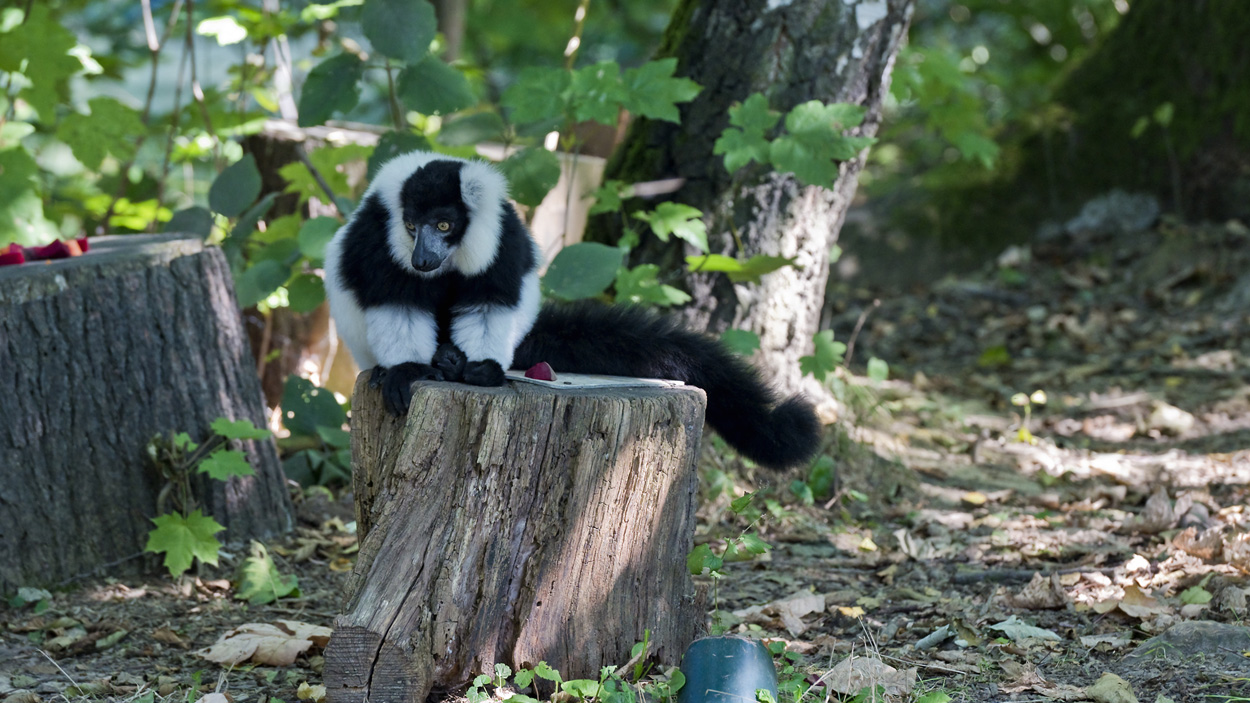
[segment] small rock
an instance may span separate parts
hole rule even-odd
[[[1127,681],[1113,673],[1105,673],[1096,683],[1086,689],[1086,694],[1090,699],[1100,703],[1140,703]]]
[[[1149,639],[1128,655],[1128,659],[1147,659],[1164,658],[1173,662],[1185,661],[1204,668],[1208,666],[1237,671],[1245,671],[1246,661],[1241,652],[1250,651],[1250,627],[1207,621],[1178,622],[1164,632]]]

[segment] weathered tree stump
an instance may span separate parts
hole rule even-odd
[[[683,650],[703,629],[705,613],[686,568],[695,522],[697,457],[705,404],[703,392],[692,387],[565,390],[513,382],[497,389],[445,383],[417,383],[408,418],[391,419],[363,373],[358,379],[353,403],[353,467],[361,545],[357,565],[326,653],[325,678],[329,701],[423,702],[431,692],[457,689],[500,662],[516,667],[546,661],[567,677],[598,677],[600,666],[626,663],[632,646],[649,630],[654,654],[660,662],[676,664]]]
[[[0,592],[22,585],[55,584],[142,553],[156,508],[160,479],[146,463],[146,446],[155,434],[186,430],[196,442],[208,436],[210,421],[222,416],[265,425],[259,383],[241,326],[229,269],[220,250],[177,235],[93,237],[90,254],[52,262],[0,268],[0,476]],[[223,482],[203,479],[201,494],[205,511],[227,527],[227,539],[265,537],[291,528],[290,503],[272,440],[245,443],[256,476]],[[133,572],[143,563],[132,559],[113,568]]]

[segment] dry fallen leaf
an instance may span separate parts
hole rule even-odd
[[[918,668],[898,670],[875,658],[851,656],[844,660],[832,669],[825,680],[833,691],[847,695],[855,695],[865,688],[883,686],[886,696],[896,696],[907,695],[914,689],[917,679]]]
[[[1093,648],[1099,645],[1107,645],[1112,648],[1121,648],[1126,646],[1131,643],[1132,639],[1131,632],[1081,636],[1080,641],[1082,645],[1089,648]]]
[[[1215,527],[1205,530],[1200,535],[1196,528],[1191,526],[1176,534],[1172,541],[1173,546],[1190,555],[1206,561],[1218,561],[1222,554],[1224,543],[1222,533],[1223,527]]]
[[[1129,522],[1127,527],[1136,532],[1155,534],[1171,528],[1175,525],[1179,517],[1173,508],[1166,487],[1159,485],[1147,501],[1141,514]]]
[[[160,642],[178,647],[184,649],[188,649],[190,645],[189,641],[182,637],[172,630],[167,628],[161,628],[152,632],[152,637]]]
[[[1111,673],[1105,673],[1097,682],[1086,689],[1086,693],[1089,698],[1099,703],[1139,703],[1130,685],[1123,678]]]
[[[213,645],[195,652],[198,656],[220,664],[235,665],[251,660],[259,664],[275,666],[287,666],[293,663],[297,657],[315,645],[325,647],[331,634],[330,628],[296,621],[280,620],[276,624],[260,623],[250,623],[242,625],[226,633]]]
[[[1060,582],[1059,575],[1053,574],[1048,578],[1038,572],[1033,575],[1032,580],[1021,589],[1020,593],[1009,596],[1008,601],[1013,607],[1033,610],[1040,609],[1053,609],[1065,607],[1070,600],[1065,590]]]
[[[1171,613],[1170,608],[1134,585],[1124,586],[1124,597],[1118,602],[1118,608],[1123,612],[1133,617],[1145,620],[1156,616]]]

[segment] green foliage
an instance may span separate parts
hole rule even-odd
[[[321,62],[310,71],[302,89],[299,102],[299,126],[304,127],[322,124],[336,113],[347,113],[357,105],[360,95],[359,83],[363,76],[365,65],[355,54],[342,53]]]
[[[235,599],[246,600],[252,605],[264,605],[285,597],[299,597],[298,577],[294,574],[286,575],[281,573],[264,545],[257,541],[252,541],[249,554],[241,565],[236,587]]]
[[[145,551],[166,554],[164,563],[173,578],[188,570],[195,557],[206,563],[216,565],[220,544],[213,536],[224,528],[198,508],[192,476],[203,473],[215,480],[226,480],[235,476],[252,476],[254,472],[242,451],[226,449],[230,441],[266,439],[270,436],[269,430],[257,428],[248,420],[232,421],[226,418],[218,418],[211,423],[214,434],[203,443],[195,443],[186,432],[171,433],[168,438],[158,435],[149,442],[147,449],[149,461],[167,483],[157,509],[161,514],[152,520],[156,526],[150,533]],[[163,503],[167,498],[173,502],[172,507]]]
[[[760,348],[760,337],[755,333],[748,330],[727,329],[721,335],[721,341],[734,352],[744,356],[750,356]]]
[[[193,560],[197,558],[204,563],[216,565],[221,544],[213,535],[226,529],[210,517],[203,515],[198,508],[187,515],[175,513],[161,515],[151,520],[157,527],[149,532],[149,539],[145,547],[144,552],[165,554],[164,564],[172,577],[177,577],[190,568]]]
[[[237,217],[256,201],[261,191],[261,176],[253,156],[249,154],[225,169],[214,181],[209,191],[209,206],[212,210],[229,218]]]
[[[655,234],[661,241],[667,242],[670,236],[674,236],[690,244],[703,253],[708,251],[708,244],[706,226],[702,220],[702,212],[695,208],[677,202],[666,202],[658,205],[654,211],[635,212],[633,216],[648,223]]]
[[[574,300],[594,297],[603,293],[615,280],[623,259],[623,253],[620,249],[597,243],[581,242],[561,249],[550,265],[541,282],[544,290],[549,294],[565,300]]]
[[[800,357],[800,369],[804,375],[812,375],[816,380],[821,382],[840,365],[843,356],[846,352],[846,344],[834,341],[832,329],[819,332],[813,339],[814,345],[814,355]]]
[[[685,683],[685,676],[674,666],[657,673],[647,661],[650,643],[650,631],[646,630],[643,641],[635,644],[631,649],[631,661],[636,663],[630,672],[622,672],[620,666],[602,666],[598,679],[582,679],[564,680],[558,671],[541,661],[531,669],[525,668],[514,671],[504,663],[495,663],[493,674],[481,674],[475,677],[465,695],[470,702],[477,703],[498,699],[504,699],[518,703],[537,703],[541,700],[613,703],[639,703],[650,700],[659,703],[671,703]],[[550,683],[546,692],[540,693],[540,682]],[[497,689],[494,697],[485,688],[489,686]],[[625,676],[632,672],[631,679]]]
[[[163,231],[169,233],[180,233],[193,234],[205,239],[210,236],[214,222],[212,213],[205,208],[198,206],[194,206],[176,212],[164,226]]]
[[[614,284],[617,302],[642,303],[665,307],[685,304],[691,300],[691,296],[677,288],[660,282],[658,277],[660,270],[658,266],[653,264],[643,264],[631,269],[623,267],[618,269]]]
[[[137,148],[135,136],[146,132],[138,111],[124,105],[114,98],[98,97],[89,100],[90,116],[75,112],[65,117],[58,128],[56,136],[70,146],[76,158],[89,169],[99,169],[106,155],[111,154],[120,161],[128,161],[134,156]]]
[[[626,96],[625,103],[631,112],[649,118],[679,123],[680,119],[676,104],[688,102],[694,99],[703,88],[689,78],[677,78],[673,76],[677,63],[677,58],[666,58],[646,63],[639,67],[626,70],[623,79]]]
[[[689,271],[714,272],[725,272],[734,283],[758,283],[763,275],[793,264],[796,259],[765,255],[755,255],[745,262],[719,254],[707,254],[702,256],[687,256],[686,260]]]
[[[360,20],[362,30],[375,49],[386,56],[400,61],[414,63],[420,61],[427,53],[437,31],[437,22],[433,6],[424,0],[367,0],[364,4]]]
[[[348,423],[346,409],[338,403],[333,393],[295,375],[287,377],[280,403],[284,425],[292,434],[279,444],[301,448],[283,459],[283,469],[287,477],[305,486],[343,484],[350,480],[350,434],[342,428]]]
[[[500,169],[508,180],[511,187],[511,196],[520,204],[531,207],[537,206],[557,183],[561,172],[559,159],[554,153],[540,148],[527,148],[516,152],[499,164]]]
[[[785,117],[785,133],[770,139],[766,136],[775,126],[780,117],[778,113],[769,109],[767,99],[757,92],[741,104],[730,109],[730,126],[724,130],[714,145],[714,154],[723,155],[726,169],[732,173],[753,162],[768,163],[781,171],[792,172],[803,184],[829,186],[838,176],[838,163],[855,158],[861,150],[875,142],[874,138],[846,136],[844,132],[861,124],[866,110],[861,106],[838,103],[828,104],[815,100],[796,105]]]
[[[52,15],[52,10],[44,3],[31,3],[24,23],[16,24],[6,21],[9,28],[0,39],[0,71],[23,74],[27,80],[17,95],[28,102],[45,124],[54,122],[56,104],[67,102],[69,97],[68,79],[83,68],[81,61],[69,53],[78,43],[73,34],[62,26]],[[5,13],[21,11],[14,8],[8,8]]]
[[[378,144],[369,156],[367,163],[367,178],[371,180],[383,164],[395,156],[417,150],[427,150],[431,148],[430,142],[424,136],[407,131],[388,131],[380,139]]]
[[[450,114],[471,106],[477,101],[465,75],[431,54],[423,59],[408,66],[400,75],[398,83],[398,94],[405,105],[423,114]]]

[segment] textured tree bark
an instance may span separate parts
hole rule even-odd
[[[346,602],[326,652],[325,679],[329,701],[425,701],[430,692],[457,689],[500,662],[516,667],[547,661],[567,678],[596,677],[601,666],[626,663],[632,646],[649,628],[655,657],[672,664],[703,628],[705,615],[684,563],[692,544],[696,503],[696,460],[703,423],[704,396],[697,388],[558,391],[523,383],[492,389],[440,383],[417,384],[408,420],[392,419],[360,376],[353,403],[353,458],[361,548]]]
[[[56,262],[0,268],[0,382],[5,389],[0,408],[0,571],[0,592],[22,585],[55,584],[142,553],[156,508],[160,479],[146,463],[146,446],[155,434],[186,430],[197,441],[207,437],[210,422],[220,416],[265,424],[259,384],[240,323],[230,272],[221,251],[175,235],[93,238],[89,254]],[[200,487],[205,510],[228,528],[228,540],[270,536],[291,528],[290,504],[273,441],[246,442],[247,455],[257,475],[223,482],[204,479]],[[142,561],[133,559],[113,567],[115,571],[136,571]]]
[[[792,177],[752,165],[733,175],[724,169],[722,157],[713,154],[713,144],[728,124],[728,108],[756,92],[764,93],[773,109],[784,112],[808,100],[859,104],[868,108],[866,120],[853,134],[875,135],[894,59],[910,20],[914,0],[790,0],[681,0],[657,54],[678,59],[677,74],[695,80],[705,88],[694,101],[681,108],[681,124],[638,118],[610,163],[604,178],[633,182],[675,177],[687,179],[675,199],[704,211],[712,252],[747,257],[761,253],[796,258],[796,266],[767,275],[759,285],[734,285],[722,274],[696,274],[685,277],[694,300],[684,311],[690,323],[716,334],[730,327],[754,331],[761,337],[761,365],[780,389],[790,393],[800,389],[799,356],[809,353],[819,321],[828,269],[828,256],[854,192],[864,156],[842,164],[837,181],[829,188],[802,186]],[[676,238],[665,244],[646,235],[634,258],[657,263],[667,270],[684,268],[687,252]],[[609,218],[601,218],[587,238],[614,241],[619,234]],[[731,233],[736,229],[744,247],[739,251]]]

